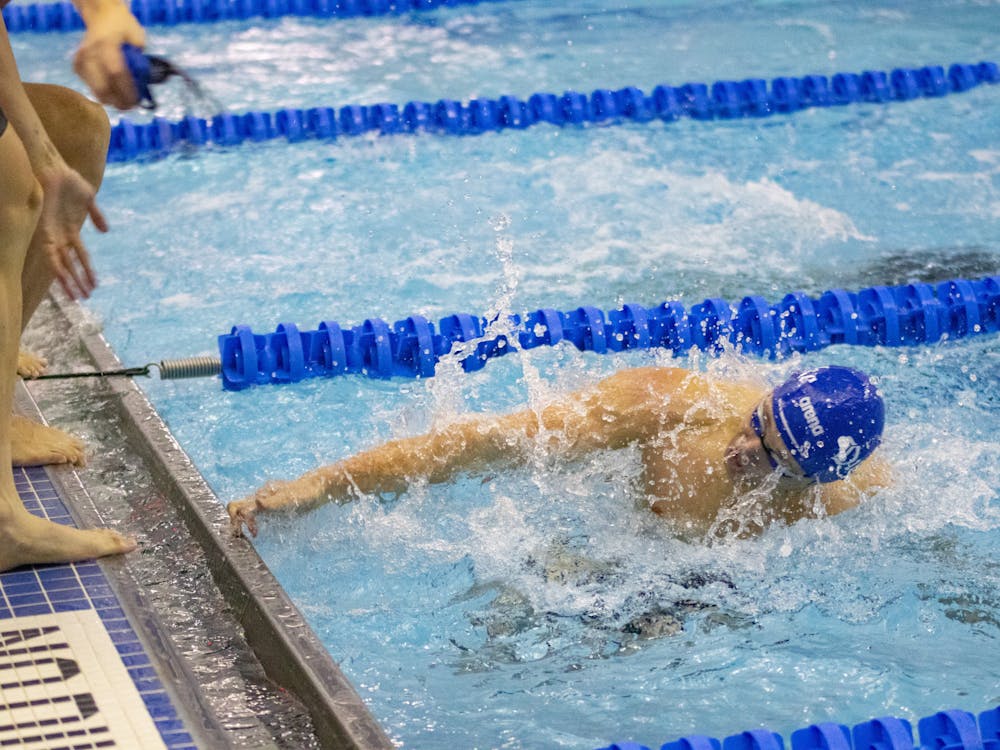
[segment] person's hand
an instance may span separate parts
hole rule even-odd
[[[327,485],[326,474],[330,469],[319,468],[291,481],[270,481],[244,500],[230,502],[227,506],[232,531],[235,536],[242,536],[245,525],[251,536],[256,537],[258,530],[256,516],[259,511],[269,511],[282,508],[295,509],[303,509],[307,506],[323,500]]]
[[[270,481],[250,496],[240,501],[229,502],[227,508],[230,518],[232,532],[236,536],[242,536],[244,524],[252,537],[256,537],[258,532],[256,515],[259,510],[269,510],[288,504],[293,505],[302,499],[301,493],[297,491],[297,486],[304,480],[300,479],[296,481]]]
[[[107,222],[96,204],[94,189],[79,173],[64,164],[37,175],[43,190],[43,206],[36,230],[42,244],[42,250],[55,279],[71,299],[87,298],[96,286],[96,279],[87,250],[80,236],[80,230],[88,214],[97,229],[102,232],[108,231]]]
[[[251,498],[246,500],[230,502],[227,506],[227,510],[230,518],[231,530],[233,535],[239,537],[243,536],[243,527],[246,526],[248,531],[252,537],[256,537],[258,532],[256,517],[257,505],[255,499]]]
[[[137,105],[139,97],[121,49],[123,44],[131,44],[142,49],[145,43],[145,31],[124,3],[107,3],[84,14],[86,29],[83,40],[74,57],[74,71],[89,87],[101,103],[113,106],[120,110],[127,110]]]

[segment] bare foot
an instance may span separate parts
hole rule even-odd
[[[11,512],[6,521],[0,521],[0,572],[28,564],[70,562],[89,559],[133,551],[137,546],[135,541],[109,529],[82,530],[58,524],[32,515],[22,508]]]
[[[44,374],[48,364],[45,359],[27,351],[21,350],[18,352],[17,371],[17,375],[23,378],[33,378]]]
[[[81,440],[58,429],[39,424],[18,415],[13,415],[11,423],[11,443],[12,463],[16,466],[36,466],[50,464],[69,464],[81,466],[85,463],[85,445]]]

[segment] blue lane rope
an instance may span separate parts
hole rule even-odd
[[[659,347],[681,354],[693,348],[719,354],[728,344],[747,354],[779,358],[794,352],[812,352],[835,344],[907,346],[1000,331],[1000,275],[974,280],[953,279],[933,286],[926,284],[867,288],[855,293],[835,288],[814,299],[800,292],[790,293],[773,306],[759,296],[748,296],[734,304],[718,298],[707,299],[686,311],[678,301],[667,301],[653,309],[632,304],[607,312],[587,305],[568,312],[543,309],[493,322],[467,314],[453,314],[440,320],[437,327],[420,314],[389,324],[378,317],[349,328],[331,320],[321,322],[315,331],[300,331],[293,322],[280,323],[273,334],[255,334],[248,325],[238,325],[218,339],[224,389],[239,390],[258,384],[295,382],[310,378],[359,373],[374,378],[433,377],[439,358],[464,345],[461,362],[464,371],[479,371],[488,360],[518,350],[567,341],[582,351],[605,353]]]
[[[192,116],[173,122],[158,117],[149,123],[135,123],[123,118],[112,130],[108,162],[122,162],[166,154],[178,146],[199,147],[211,144],[228,147],[280,138],[293,142],[377,133],[384,135],[423,132],[453,135],[474,135],[547,123],[558,126],[655,120],[671,121],[684,117],[703,120],[769,116],[776,113],[791,113],[811,107],[839,106],[862,102],[881,103],[965,92],[981,84],[1000,83],[1000,70],[995,62],[985,61],[974,64],[954,63],[947,68],[931,65],[916,69],[898,68],[888,72],[837,73],[830,78],[822,75],[760,79],[656,86],[649,94],[634,86],[614,90],[602,88],[587,94],[570,90],[563,94],[535,93],[525,100],[509,95],[494,99],[481,98],[463,102],[445,98],[434,103],[414,101],[401,105],[390,103],[278,110],[273,112],[251,111],[244,114],[220,113],[208,120]]]
[[[258,17],[269,19],[290,16],[328,18],[349,18],[397,14],[500,1],[496,0],[131,0],[131,11],[143,26],[172,26],[185,23],[210,23],[232,20],[245,20]],[[2,13],[8,32],[57,32],[84,29],[84,24],[72,3],[64,1],[55,3],[13,4],[4,8]]]
[[[919,746],[914,744],[912,726],[908,720],[890,716],[877,718],[857,724],[852,728],[836,723],[819,723],[797,730],[791,734],[791,750],[896,750],[1000,750],[1000,707],[979,713],[978,719],[971,713],[956,709],[942,711],[918,720]],[[780,735],[765,729],[753,729],[726,738],[721,742],[716,738],[700,735],[692,735],[661,745],[659,750],[785,750],[784,740]],[[600,750],[652,750],[647,746],[632,742],[621,742]]]

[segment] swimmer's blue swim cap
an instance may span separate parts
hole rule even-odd
[[[776,426],[786,446],[807,476],[822,483],[843,479],[880,445],[884,421],[884,402],[875,385],[867,375],[850,367],[828,366],[793,374],[786,382],[774,390],[772,405]]]

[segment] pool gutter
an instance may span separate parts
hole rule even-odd
[[[157,486],[170,499],[205,555],[215,583],[244,630],[246,638],[269,678],[297,697],[307,707],[322,747],[376,750],[395,747],[249,541],[231,535],[225,509],[143,393],[130,378],[107,378],[131,447],[147,462]],[[86,330],[87,326],[75,325],[83,351],[97,370],[114,370],[123,366],[100,332]],[[79,322],[79,310],[74,304],[52,297],[59,313],[69,321]]]

